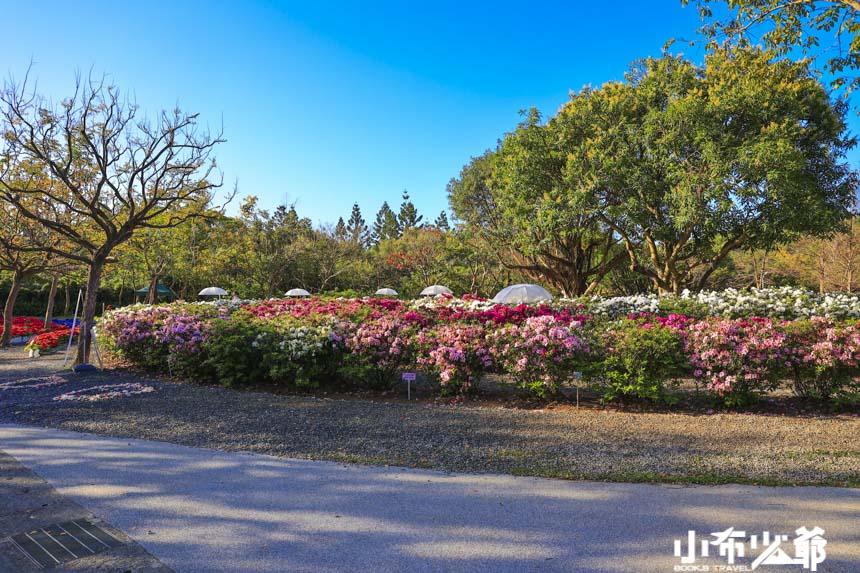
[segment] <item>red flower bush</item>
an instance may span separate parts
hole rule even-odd
[[[44,320],[40,318],[30,317],[14,317],[12,321],[12,338],[26,337],[61,329],[62,327],[53,323],[46,329],[44,326]],[[0,336],[4,330],[2,323],[0,323]]]

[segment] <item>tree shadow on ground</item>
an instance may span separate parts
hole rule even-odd
[[[825,488],[766,488],[750,486],[686,487],[560,481],[492,475],[468,475],[281,459],[186,448],[167,444],[101,438],[27,428],[0,426],[1,447],[59,487],[61,491],[126,531],[176,570],[249,571],[670,571],[678,561],[672,554],[674,539],[685,538],[688,529],[706,535],[732,526],[750,532],[792,533],[801,525],[822,527],[829,533],[827,571],[856,571],[860,566],[860,532],[852,525],[860,511],[860,491]]]

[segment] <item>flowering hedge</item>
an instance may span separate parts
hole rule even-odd
[[[494,331],[491,336],[492,353],[501,370],[510,375],[523,387],[541,396],[557,392],[561,384],[570,377],[572,372],[582,371],[588,363],[591,348],[581,331],[582,322],[576,321],[566,322],[551,314],[527,318],[522,323],[506,325]]]
[[[44,327],[44,319],[33,317],[13,317],[11,332],[13,338],[23,337],[27,337],[62,328],[59,324],[53,323],[47,328]],[[4,328],[0,320],[0,335],[2,335]]]
[[[839,320],[860,318],[860,295],[840,293],[832,294],[820,294],[796,287],[777,287],[760,289],[728,289],[721,291],[683,292],[678,296],[658,296],[654,294],[644,294],[615,297],[585,297],[573,300],[563,298],[557,305],[580,304],[589,314],[611,318],[618,318],[637,313],[666,314],[676,313],[702,318],[714,317],[735,318],[763,317],[789,320],[816,317],[822,317]]]
[[[31,339],[24,348],[33,354],[35,350],[44,351],[55,348],[67,342],[73,330],[76,336],[79,332],[79,327],[71,328],[67,328],[60,327],[60,328],[39,334]]]
[[[128,307],[108,312],[99,323],[99,332],[108,339],[110,351],[138,365],[190,377],[213,379],[227,385],[267,383],[314,387],[335,381],[379,387],[391,384],[403,370],[418,370],[436,381],[444,393],[470,391],[485,374],[499,374],[540,396],[551,395],[579,371],[608,400],[627,398],[672,402],[677,381],[691,378],[716,399],[731,405],[744,404],[782,384],[791,387],[799,395],[822,399],[854,399],[858,395],[854,379],[860,372],[860,329],[852,322],[832,317],[805,318],[700,316],[709,305],[706,294],[666,299],[643,296],[535,305],[503,306],[475,297],[442,297],[408,301],[385,299],[328,299],[316,298],[244,302],[240,305],[221,302]],[[758,310],[762,291],[756,292],[753,304],[734,293],[724,295],[723,301],[732,300],[729,315],[748,304]],[[809,294],[806,300],[817,308],[837,308]],[[843,296],[840,312],[844,316],[851,304]],[[785,299],[772,310],[782,313]],[[806,315],[792,302],[793,313]],[[689,310],[691,315],[663,310]],[[794,291],[773,291],[789,297]]]

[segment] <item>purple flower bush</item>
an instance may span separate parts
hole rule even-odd
[[[375,320],[368,320],[358,324],[347,322],[340,322],[334,336],[336,340],[341,340],[347,352],[342,370],[345,376],[356,378],[376,386],[383,386],[392,381],[398,371],[412,362],[412,342],[416,332],[415,324],[396,316],[384,316]]]
[[[172,373],[193,377],[198,370],[203,356],[202,347],[208,336],[211,320],[223,314],[213,305],[191,304],[174,304],[170,305],[135,305],[109,312],[99,321],[97,329],[99,334],[107,337],[110,349],[123,358],[150,369],[161,369],[166,365]]]

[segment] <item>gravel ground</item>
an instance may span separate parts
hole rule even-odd
[[[106,435],[147,439],[232,451],[248,451],[289,457],[432,468],[470,472],[493,472],[579,479],[713,483],[814,484],[860,487],[860,417],[856,414],[802,417],[758,414],[726,414],[640,413],[568,408],[533,410],[436,404],[430,401],[398,402],[266,394],[149,379],[124,371],[107,371],[88,375],[64,373],[65,384],[37,389],[0,389],[0,422],[22,423]],[[45,375],[60,368],[63,356],[52,355],[35,361],[26,359],[21,349],[0,350],[0,383]],[[155,388],[155,392],[99,402],[57,402],[51,398],[69,390],[125,382],[143,382]]]

